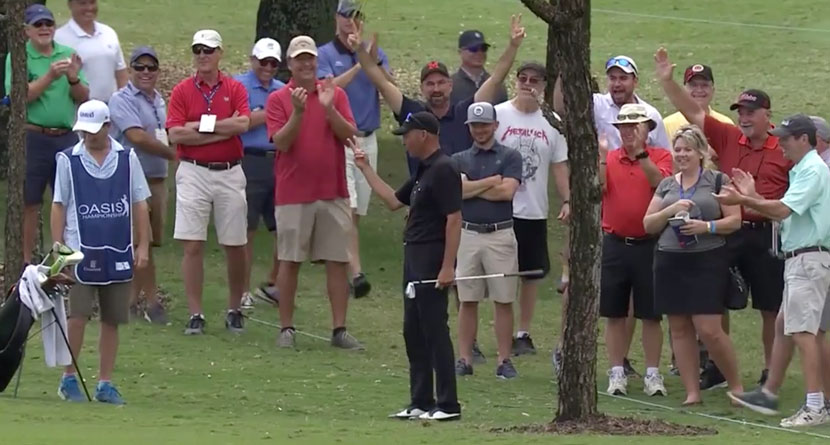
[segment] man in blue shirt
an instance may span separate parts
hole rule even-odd
[[[830,172],[814,148],[816,144],[816,126],[807,115],[797,114],[784,119],[781,125],[768,132],[777,137],[784,156],[795,163],[789,174],[789,188],[780,200],[765,199],[756,192],[752,176],[738,169],[733,170],[734,186],[724,186],[717,199],[725,204],[739,204],[772,220],[781,221],[781,255],[785,260],[783,300],[777,318],[770,373],[764,386],[752,392],[737,394],[728,393],[733,400],[756,411],[766,414],[776,414],[778,402],[776,394],[792,354],[792,344],[798,349],[805,381],[806,401],[802,408],[792,416],[781,420],[781,427],[798,427],[820,425],[828,420],[828,403],[825,399],[830,381],[830,372],[825,368],[822,382],[822,358],[827,365],[830,357],[822,357],[821,339],[830,327],[830,309],[826,306],[828,290],[830,286]]]
[[[246,177],[247,218],[248,230],[246,250],[246,268],[242,308],[253,308],[253,299],[250,290],[250,279],[256,230],[261,216],[267,230],[276,236],[275,203],[275,178],[274,174],[275,150],[267,135],[265,123],[265,105],[269,95],[285,85],[274,78],[281,60],[281,46],[276,40],[269,38],[262,38],[255,43],[250,58],[251,70],[233,77],[247,90],[251,113],[249,130],[241,135],[244,151],[242,166]],[[273,252],[273,262],[267,281],[259,286],[255,295],[265,301],[276,305],[278,301],[278,292],[275,284],[278,272],[278,259],[275,241]]]
[[[380,126],[380,99],[376,88],[358,63],[356,53],[348,46],[348,36],[362,31],[363,18],[358,5],[352,0],[339,0],[336,16],[336,37],[318,49],[318,77],[322,79],[332,75],[337,85],[345,90],[356,122],[358,143],[366,154],[372,168],[377,170],[377,139],[375,133]],[[346,175],[354,226],[351,234],[349,252],[353,291],[356,298],[361,298],[369,293],[371,286],[362,270],[359,251],[359,222],[361,217],[367,215],[371,193],[371,189],[362,172],[356,167],[352,151],[344,146],[346,157]],[[370,52],[385,77],[390,80],[388,59],[383,51],[378,47],[375,36],[372,41]]]
[[[168,162],[175,159],[175,150],[169,146],[165,128],[166,114],[165,101],[155,87],[158,79],[160,66],[157,54],[152,47],[142,46],[135,49],[130,56],[129,81],[125,87],[115,92],[109,102],[111,121],[111,136],[128,149],[134,149],[143,169],[151,194],[147,201],[150,214],[151,241],[153,248],[162,246],[168,199],[168,189],[165,180],[168,174]],[[131,312],[138,314],[138,303],[142,291],[146,302],[144,316],[149,322],[166,326],[169,322],[165,309],[158,300],[155,268],[151,251],[148,267],[135,273],[131,302]]]
[[[84,253],[84,259],[73,269],[77,283],[69,293],[68,333],[70,348],[76,357],[80,354],[86,324],[93,312],[94,300],[99,304],[101,321],[99,348],[100,360],[99,379],[95,399],[101,403],[124,404],[123,398],[111,382],[118,345],[118,326],[129,321],[129,305],[133,272],[146,267],[149,259],[150,232],[147,199],[150,193],[138,158],[133,150],[125,148],[109,136],[110,114],[106,104],[97,100],[90,100],[80,105],[73,131],[81,134],[82,141],[58,153],[51,219],[52,239]],[[80,390],[74,366],[68,365],[57,390],[62,399],[77,402],[86,401]]]

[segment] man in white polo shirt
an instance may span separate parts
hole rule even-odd
[[[111,27],[96,21],[98,10],[97,0],[69,0],[68,4],[72,18],[65,24],[56,30],[54,39],[59,43],[68,46],[76,51],[82,60],[82,68],[87,76],[90,89],[89,99],[96,99],[107,103],[114,92],[127,85],[128,79],[127,68],[117,34]]]

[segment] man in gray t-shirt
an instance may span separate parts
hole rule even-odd
[[[166,114],[165,103],[160,93],[155,89],[159,74],[159,60],[155,51],[150,47],[143,46],[135,49],[131,54],[129,73],[130,79],[127,85],[113,94],[109,102],[111,121],[111,136],[122,144],[125,148],[135,150],[145,175],[151,194],[148,203],[150,214],[152,246],[157,247],[162,245],[167,205],[167,187],[165,180],[168,174],[168,161],[175,159],[175,150],[169,147],[165,128]],[[147,268],[136,270],[131,303],[131,313],[138,314],[138,299],[143,291],[147,304],[144,317],[154,323],[166,325],[169,321],[164,309],[157,299],[157,287],[153,257],[151,251]]]

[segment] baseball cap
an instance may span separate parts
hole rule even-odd
[[[262,38],[256,42],[252,50],[252,55],[259,60],[262,60],[268,58],[274,58],[279,61],[282,61],[281,56],[281,49],[280,45],[276,40],[269,38]]]
[[[640,123],[648,122],[649,126],[649,131],[656,129],[656,122],[648,116],[647,108],[641,104],[631,104],[629,103],[622,106],[614,122],[611,123],[614,125]]]
[[[193,37],[193,41],[191,46],[199,45],[203,45],[212,48],[222,48],[222,39],[220,35],[217,31],[209,29],[201,30],[196,32]]]
[[[24,23],[27,25],[31,25],[41,20],[47,19],[53,22],[55,21],[52,12],[45,6],[41,4],[32,4],[25,9],[24,14]]]
[[[771,109],[771,102],[769,96],[764,91],[757,89],[749,89],[742,92],[738,97],[734,103],[730,106],[730,110],[734,110],[742,106],[749,107],[753,109],[763,108],[767,109]]]
[[[695,64],[690,66],[685,70],[684,77],[684,84],[688,83],[694,76],[699,76],[709,81],[714,82],[714,79],[711,67],[701,64]]]
[[[337,8],[337,13],[343,16],[348,17],[352,17],[361,14],[360,7],[355,0],[339,0]]]
[[[138,59],[143,56],[149,56],[153,58],[159,64],[159,60],[157,54],[154,49],[150,46],[139,46],[133,50],[130,56],[130,64],[134,63]]]
[[[293,37],[289,44],[286,55],[290,58],[294,58],[301,54],[306,53],[314,55],[316,57],[318,53],[316,44],[312,38],[304,35]]]
[[[467,110],[467,119],[464,124],[477,123],[492,123],[496,122],[496,113],[493,105],[487,102],[477,102],[470,105]]]
[[[627,56],[623,55],[619,55],[609,59],[606,63],[606,73],[612,68],[616,67],[620,69],[624,72],[628,74],[633,74],[638,77],[638,69],[636,64],[633,59]]]
[[[433,73],[440,73],[446,77],[450,77],[449,72],[447,68],[443,63],[436,61],[430,61],[422,68],[420,77],[420,81],[423,82],[426,77]]]
[[[812,119],[808,116],[804,114],[795,114],[784,119],[780,125],[768,131],[768,133],[776,137],[799,136],[807,133],[809,141],[814,146],[816,142],[816,127]]]
[[[816,128],[816,133],[817,137],[825,141],[830,141],[830,126],[827,121],[823,118],[818,116],[810,116]]]
[[[458,42],[458,47],[461,49],[465,48],[469,48],[481,45],[488,48],[492,45],[486,43],[483,33],[477,30],[466,30],[460,34]]]
[[[108,106],[104,102],[97,100],[90,100],[80,105],[77,112],[77,119],[73,127],[72,131],[82,131],[95,134],[99,132],[104,124],[110,122],[110,114]]]
[[[440,125],[436,117],[431,113],[423,110],[422,112],[410,113],[400,127],[391,132],[395,135],[403,135],[412,130],[423,130],[438,136]]]
[[[546,79],[546,70],[545,66],[538,62],[534,61],[526,61],[521,64],[517,70],[517,76],[521,73],[526,70],[532,70],[537,72],[544,79]]]

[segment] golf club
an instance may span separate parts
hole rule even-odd
[[[518,277],[532,275],[538,275],[543,273],[543,270],[539,269],[532,270],[512,273],[501,273],[461,277],[455,277],[454,282],[471,280],[495,278]],[[414,299],[416,294],[415,285],[432,284],[437,283],[438,279],[431,279],[429,280],[420,280],[408,282],[405,293],[408,299]]]

